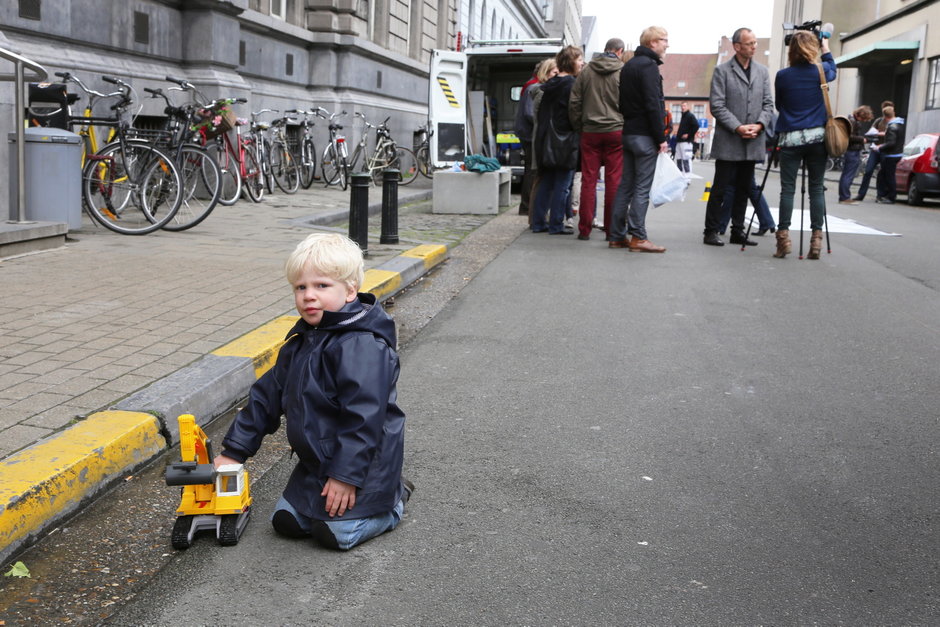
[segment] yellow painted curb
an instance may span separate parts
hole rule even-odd
[[[361,290],[375,295],[377,299],[381,299],[392,292],[399,288],[401,284],[401,274],[397,272],[375,269],[370,269],[365,272],[364,282]]]
[[[282,316],[212,352],[212,355],[242,357],[252,359],[256,378],[260,378],[275,363],[277,354],[285,340],[285,336],[296,323],[300,316]]]
[[[40,530],[46,522],[73,509],[105,483],[136,464],[149,460],[166,448],[157,418],[149,414],[123,411],[98,412],[56,436],[0,461],[0,550]]]
[[[447,247],[443,245],[422,245],[404,252],[399,256],[423,259],[425,269],[430,269],[443,261],[447,253]]]

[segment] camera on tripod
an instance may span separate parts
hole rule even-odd
[[[799,25],[795,25],[791,23],[783,23],[783,29],[789,31],[806,31],[814,33],[819,41],[821,42],[823,38],[827,38],[831,37],[832,25],[826,24],[824,27],[820,19],[819,20],[807,21]],[[785,35],[785,45],[789,47],[794,33],[789,33]]]

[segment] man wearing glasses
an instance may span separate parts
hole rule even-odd
[[[747,201],[756,162],[764,161],[766,131],[773,118],[773,100],[767,67],[753,61],[758,39],[750,29],[739,27],[731,38],[735,54],[733,58],[715,67],[710,92],[710,107],[716,123],[711,155],[716,160],[714,180],[706,210],[703,243],[722,247],[724,243],[718,235],[722,212],[722,200],[729,185],[734,186],[734,201],[732,207],[730,243],[744,245],[757,245],[746,237],[744,226]]]
[[[664,133],[664,101],[660,68],[668,46],[667,32],[660,26],[651,26],[643,31],[633,57],[623,67],[620,74],[619,105],[624,119],[622,134],[623,158],[621,180],[616,193],[608,245],[611,248],[627,248],[633,252],[663,253],[666,249],[649,241],[645,222],[658,153],[668,151]]]

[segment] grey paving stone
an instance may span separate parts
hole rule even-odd
[[[53,432],[51,429],[48,429],[25,425],[17,425],[3,431],[0,438],[0,457],[5,457],[40,440]]]

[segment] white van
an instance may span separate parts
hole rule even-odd
[[[526,40],[473,42],[464,51],[434,50],[431,56],[429,96],[430,157],[434,168],[448,168],[471,153],[497,157],[503,165],[512,167],[514,183],[521,180],[523,172],[519,143],[514,131],[516,113],[523,85],[532,77],[536,63],[554,56],[562,49],[562,40]]]

